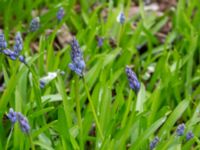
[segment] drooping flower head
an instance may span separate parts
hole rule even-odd
[[[0,33],[0,50],[5,49],[7,46],[7,42],[6,41],[3,33]]]
[[[194,135],[192,131],[189,131],[186,135],[186,140],[188,141],[194,137]]]
[[[30,24],[30,31],[33,32],[38,30],[40,26],[40,18],[38,17],[34,18],[33,18]]]
[[[14,60],[16,60],[18,56],[17,56],[15,52],[9,49],[5,49],[1,52],[3,53],[11,59]]]
[[[72,62],[69,65],[70,69],[75,72],[80,76],[84,75],[83,74],[83,71],[85,67],[85,62],[84,62],[82,53],[79,45],[77,40],[74,37],[71,43],[71,47],[72,51],[71,52],[71,58]]]
[[[22,50],[23,48],[23,40],[21,36],[21,33],[19,32],[18,31],[15,37],[15,43],[13,48],[15,53],[16,53],[17,57]]]
[[[183,123],[179,125],[178,126],[176,130],[176,134],[179,136],[182,136],[184,133],[185,128],[185,124]]]
[[[156,146],[158,144],[159,140],[158,136],[157,136],[153,139],[154,140],[150,142],[150,150],[153,150]]]
[[[21,132],[28,133],[30,132],[30,126],[26,117],[19,112],[17,113],[17,117],[21,130],[23,131]]]
[[[136,74],[131,70],[132,69],[127,66],[126,67],[126,72],[129,82],[129,84],[131,88],[132,89],[137,93],[139,91],[140,87],[140,83],[137,78]]]
[[[8,118],[11,122],[13,125],[17,120],[17,113],[12,109],[14,108],[10,108],[9,111],[9,113],[7,115]]]
[[[117,22],[121,23],[119,24],[124,24],[125,20],[125,16],[123,12],[120,12],[118,16],[117,17]]]
[[[57,13],[57,17],[58,21],[61,21],[64,16],[64,12],[65,14],[63,7],[60,7]]]

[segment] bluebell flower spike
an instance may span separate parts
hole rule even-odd
[[[184,134],[185,128],[185,124],[183,123],[181,124],[179,124],[176,130],[177,137],[178,136],[182,136]]]
[[[30,126],[26,117],[19,112],[18,111],[17,116],[20,127],[22,131],[23,132],[28,134],[30,131]]]
[[[13,125],[17,120],[17,113],[12,109],[14,108],[10,108],[9,111],[9,113],[7,115],[8,118],[11,122]]]
[[[25,59],[22,58],[24,58],[23,56],[19,56],[19,55],[23,48],[23,40],[21,36],[20,32],[17,32],[16,36],[15,37],[15,43],[13,47],[14,51],[10,50],[11,49],[6,49],[2,50],[2,53],[9,57],[10,59],[15,60],[19,57],[19,60],[24,63],[25,63]]]
[[[129,81],[129,85],[131,89],[135,91],[137,94],[140,88],[140,82],[139,82],[137,77],[135,73],[132,71],[130,67],[126,66],[126,73]]]
[[[33,32],[37,31],[39,29],[40,25],[40,18],[38,17],[34,18],[33,18],[30,24],[30,31]]]
[[[17,59],[17,56],[15,52],[9,49],[5,49],[1,52],[4,54],[10,58],[10,59],[15,60]]]
[[[57,13],[57,18],[59,22],[63,19],[65,11],[64,13],[64,11],[63,7],[60,7]]]
[[[153,150],[156,146],[158,144],[159,140],[158,136],[157,136],[153,139],[154,140],[150,142],[150,150]]]
[[[23,48],[23,40],[21,36],[21,33],[19,32],[18,31],[15,37],[15,44],[13,48],[16,55],[18,56],[22,50]]]
[[[98,37],[98,47],[102,47],[104,39],[100,37]]]
[[[19,61],[25,64],[27,64],[27,63],[24,56],[22,55],[19,56]]]
[[[0,50],[5,49],[7,46],[7,42],[6,41],[3,33],[0,33]]]
[[[194,137],[194,135],[192,131],[189,131],[186,135],[186,140],[188,141]]]
[[[85,67],[85,63],[83,59],[83,56],[78,42],[74,37],[71,43],[71,50],[72,48],[71,55],[71,59],[73,61],[69,64],[69,68],[73,71],[80,76],[83,76],[83,72]]]

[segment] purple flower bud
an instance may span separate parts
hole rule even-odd
[[[40,88],[43,89],[45,87],[46,83],[42,80],[40,80]]]
[[[188,141],[194,137],[194,135],[192,131],[189,131],[186,135],[186,140]]]
[[[22,131],[22,132],[27,133],[31,132],[30,131],[30,126],[26,117],[24,116],[19,112],[17,114],[17,118],[20,125],[20,127]]]
[[[104,39],[100,37],[98,37],[98,46],[101,47],[102,47],[103,43],[103,41]]]
[[[72,52],[71,50],[71,55],[72,63],[69,64],[69,68],[73,71],[75,72],[80,76],[84,75],[83,74],[83,71],[85,67],[85,62],[84,62],[82,53],[79,45],[77,40],[74,37],[71,44]]]
[[[11,122],[13,125],[17,120],[17,113],[12,109],[14,108],[10,108],[9,111],[9,113],[7,115],[8,118]]]
[[[64,11],[63,7],[60,7],[57,13],[57,17],[58,21],[61,21],[64,16]]]
[[[5,49],[7,46],[7,42],[6,41],[3,33],[0,33],[0,49]]]
[[[132,69],[127,66],[126,67],[126,72],[129,82],[129,84],[131,88],[132,89],[137,93],[139,91],[140,87],[140,83],[137,78],[136,74],[131,70]]]
[[[18,31],[15,37],[15,44],[13,48],[15,53],[17,54],[15,55],[19,55],[20,51],[21,52],[23,48],[23,40],[21,36],[21,33],[19,32]]]
[[[60,72],[61,75],[65,75],[65,72],[63,71]]]
[[[176,134],[179,136],[182,136],[184,133],[185,128],[185,124],[183,123],[179,125],[178,126],[176,130]]]
[[[30,31],[33,32],[38,30],[40,26],[40,18],[38,17],[34,18],[33,18],[30,24]]]
[[[153,140],[154,141],[150,142],[150,150],[153,150],[156,146],[159,141],[159,139],[157,135]]]
[[[122,13],[121,11],[117,17],[117,21],[122,24],[124,24],[125,20],[125,16],[123,12]]]
[[[22,55],[20,55],[19,58],[20,62],[24,63],[25,64],[26,64],[25,57]]]

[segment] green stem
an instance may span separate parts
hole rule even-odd
[[[129,95],[128,99],[128,103],[123,117],[122,124],[121,123],[122,128],[126,125],[128,114],[130,110],[131,104],[133,93],[133,92],[131,89]]]
[[[29,140],[31,147],[32,150],[35,150],[35,148],[32,138],[30,134],[28,134]]]
[[[195,136],[194,138],[198,145],[200,145],[200,140]]]
[[[83,150],[84,146],[83,141],[83,130],[82,126],[81,111],[80,103],[79,94],[79,90],[78,79],[79,81],[77,74],[75,77],[75,94],[76,92],[75,96],[76,106],[76,111],[78,120],[78,124],[80,129],[80,138],[79,136],[80,146],[81,150]]]
[[[91,107],[93,114],[97,127],[98,130],[101,138],[103,141],[104,137],[100,126],[100,124],[98,120],[96,112],[94,106],[92,99],[87,86],[85,80],[84,76],[82,79],[83,79],[85,89],[88,97],[89,103]]]
[[[163,145],[162,149],[165,150],[167,150],[172,143],[176,140],[175,137],[176,139],[175,135],[171,135],[173,136],[167,141],[165,145]]]
[[[12,134],[14,126],[14,124],[12,124],[11,130],[8,137],[5,148],[5,150],[9,149],[8,148],[8,147]]]
[[[119,48],[120,45],[121,38],[123,31],[123,25],[120,24],[120,29],[118,35],[118,39],[117,44]]]

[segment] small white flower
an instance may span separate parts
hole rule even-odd
[[[41,80],[47,83],[51,81],[57,77],[57,72],[48,72],[47,76],[42,77]]]

